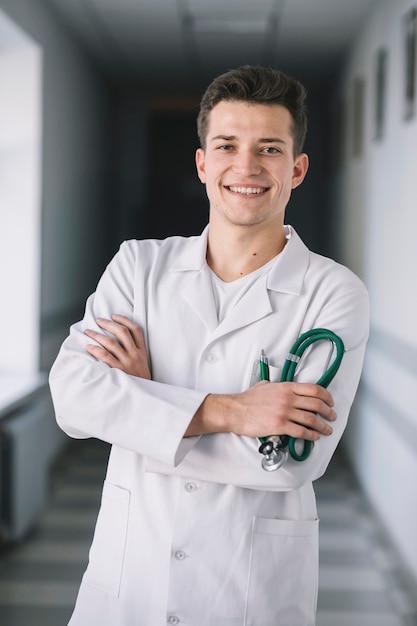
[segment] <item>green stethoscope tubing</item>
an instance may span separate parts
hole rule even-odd
[[[333,345],[332,353],[336,348],[336,353],[335,358],[319,379],[316,384],[321,386],[327,388],[334,378],[341,364],[345,349],[342,339],[332,331],[322,328],[318,328],[307,331],[300,336],[293,345],[284,364],[283,370],[281,375],[280,382],[293,382],[297,366],[305,352],[312,344],[322,340],[330,341]],[[296,440],[298,439],[290,436],[288,439],[288,450],[292,458],[297,461],[303,461],[307,459],[311,451],[313,444],[311,441],[304,440],[304,445],[302,453],[298,453],[295,447]],[[268,438],[258,438],[262,443],[266,442]]]

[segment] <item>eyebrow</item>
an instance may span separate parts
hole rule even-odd
[[[265,138],[259,138],[258,141],[260,143],[277,143],[286,144],[286,141],[278,137],[269,137]],[[213,141],[221,140],[228,141],[232,141],[237,139],[237,137],[233,135],[229,136],[225,135],[218,135],[210,139],[211,143]]]
[[[222,139],[220,140],[230,141],[236,139],[236,136],[217,135],[218,136],[212,137],[210,141],[216,141]]]

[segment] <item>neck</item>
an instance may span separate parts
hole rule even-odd
[[[209,266],[219,278],[226,282],[232,282],[260,268],[282,251],[286,243],[284,229],[280,225],[275,231],[271,227],[267,230],[261,230],[254,235],[253,228],[232,228],[227,231],[222,229],[221,233],[217,233],[215,228],[210,225],[208,236],[207,257],[207,262]]]

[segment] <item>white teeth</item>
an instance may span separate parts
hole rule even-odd
[[[233,192],[249,195],[255,194],[259,194],[265,191],[265,188],[255,188],[237,187],[233,187],[229,186],[229,189]]]

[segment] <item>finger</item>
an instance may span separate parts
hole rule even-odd
[[[98,360],[113,368],[119,366],[119,362],[110,352],[103,348],[99,346],[91,344],[87,344],[86,351],[92,356]]]
[[[92,339],[100,345],[104,349],[112,355],[119,360],[123,357],[124,353],[125,353],[123,348],[117,340],[102,333],[101,333],[88,329],[84,331],[86,335]]]
[[[323,436],[329,436],[333,432],[331,427],[320,420],[315,423],[314,417],[312,414],[311,418],[304,416],[288,417],[283,425],[283,429],[286,435],[288,435],[298,439],[305,439],[311,441],[317,441]]]
[[[300,383],[293,383],[291,386],[291,390],[294,394],[294,405],[296,408],[318,414],[325,419],[329,421],[335,421],[337,416],[333,409],[334,403],[332,396],[326,389],[318,385],[312,385]]]
[[[322,436],[319,432],[305,428],[297,424],[293,423],[288,426],[285,434],[294,438],[295,439],[303,439],[308,441],[312,441],[312,442],[320,440]]]
[[[330,406],[318,399],[306,397],[300,397],[295,400],[294,404],[294,408],[303,412],[314,415],[318,415],[322,418],[330,422],[335,421],[337,417],[336,412]]]
[[[136,346],[140,349],[146,349],[143,330],[141,326],[126,316],[117,314],[112,314],[112,320],[113,320],[121,325],[125,326],[129,329],[134,340]]]
[[[96,322],[99,327],[115,336],[120,344],[122,345],[125,351],[129,352],[133,348],[137,347],[134,340],[131,332],[129,328],[125,325],[116,322],[112,320],[97,318]]]
[[[319,385],[315,384],[304,383],[300,383],[292,382],[294,383],[289,383],[293,391],[296,395],[305,396],[316,398],[322,401],[329,406],[334,406],[334,401],[332,396],[329,391],[325,388]]]
[[[326,420],[332,422],[337,418],[336,414],[332,407],[326,402],[330,402],[333,406],[333,400],[330,394],[324,389],[316,385],[288,383],[270,383],[269,386],[262,389],[262,395],[267,404],[277,409],[277,415],[285,416],[286,419],[303,424],[307,418],[312,428],[318,419],[317,414]],[[315,423],[310,423],[312,419]]]
[[[336,418],[336,414],[332,408],[318,397],[301,395],[294,394],[290,386],[284,383],[274,389],[274,384],[271,384],[271,390],[274,394],[275,403],[273,402],[277,410],[276,417],[278,421],[278,426],[280,420],[285,433],[294,437],[301,438],[306,438],[312,440],[319,438],[320,435],[330,435],[334,431],[328,422],[333,422]]]
[[[296,425],[301,427],[301,428],[316,432],[327,436],[332,434],[333,429],[327,422],[320,418],[317,414],[306,411],[300,411],[297,415],[294,421]]]

